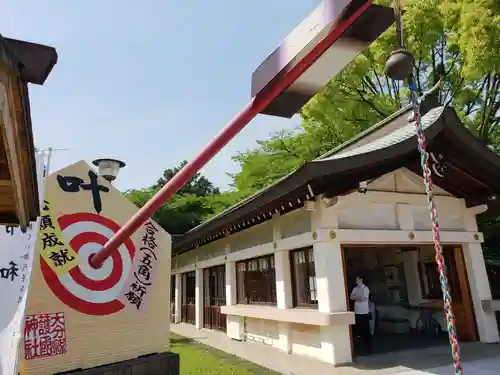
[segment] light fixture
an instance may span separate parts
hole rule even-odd
[[[327,208],[334,206],[338,201],[338,197],[336,196],[334,197],[323,197],[322,200],[323,203],[326,209]]]
[[[92,162],[92,164],[98,167],[98,173],[105,179],[110,183],[115,180],[117,176],[120,169],[126,166],[126,163],[120,160],[105,158],[97,159]]]
[[[312,212],[316,211],[316,202],[314,201],[306,201],[304,205],[306,211]]]
[[[363,181],[359,183],[359,187],[358,189],[359,193],[366,194],[369,181]]]

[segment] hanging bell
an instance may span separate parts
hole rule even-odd
[[[387,60],[385,65],[384,72],[387,76],[394,80],[400,81],[404,80],[410,76],[413,70],[414,64],[414,57],[411,52],[405,49],[399,49],[392,52],[389,56]]]

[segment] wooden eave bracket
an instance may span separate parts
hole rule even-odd
[[[16,120],[13,114],[14,109],[10,106],[14,104],[12,100],[12,95],[9,95],[8,87],[5,86],[3,82],[0,82],[0,130],[4,143],[11,179],[15,204],[19,225],[22,230],[26,229],[29,223],[28,214],[26,203],[26,195],[24,190],[21,176],[23,175],[21,169],[22,159],[21,154],[22,150],[18,147],[19,135],[15,125]]]

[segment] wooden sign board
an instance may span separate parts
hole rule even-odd
[[[394,21],[394,11],[390,8],[372,4],[354,22],[348,29],[344,31],[339,39],[329,44],[328,50],[319,57],[296,81],[266,107],[263,114],[287,118],[291,118],[315,95],[333,78],[384,32]],[[366,0],[353,1],[349,0],[324,0],[259,66],[252,74],[251,96],[258,98],[266,92],[271,90],[292,68],[301,63],[305,56],[330,34],[337,26],[345,21],[366,4]]]
[[[92,269],[88,259],[99,250],[106,242],[139,209],[84,162],[80,161],[47,177],[39,235],[28,297],[23,344],[20,358],[24,374],[43,375],[93,367],[132,359],[147,354],[169,351],[169,328],[168,307],[170,303],[171,238],[156,222],[148,221],[107,260],[100,269]]]

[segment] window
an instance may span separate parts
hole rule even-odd
[[[195,290],[196,280],[195,271],[191,271],[182,274],[182,286],[185,290],[183,292],[182,300],[182,304],[191,305],[195,305]]]
[[[275,272],[274,255],[261,257],[247,260],[236,263],[237,279],[237,299],[239,304],[261,304],[276,305],[277,301],[276,292],[276,285]]]
[[[171,285],[170,292],[171,292],[170,296],[170,300],[171,302],[175,302],[175,291],[176,287],[175,282],[176,279],[175,274],[172,274],[171,277],[171,282],[170,287]]]
[[[171,322],[174,323],[175,323],[175,282],[176,278],[174,274],[172,274],[171,277],[171,283],[170,294],[171,292],[170,299],[170,312]]]
[[[316,280],[313,248],[307,248],[290,252],[291,267],[292,275],[292,281],[294,302],[294,306],[299,307],[308,307],[317,308],[318,305],[317,296]]]
[[[181,316],[181,321],[186,323],[195,324],[196,318],[195,299],[195,294],[196,276],[194,271],[190,271],[192,272],[182,273],[182,279],[181,286],[183,289],[182,293]]]
[[[438,300],[442,299],[442,292],[441,288],[440,275],[435,261],[428,258],[422,260],[422,255],[418,269],[423,299]],[[462,300],[462,298],[455,259],[452,248],[444,248],[444,258],[447,271],[447,277],[452,299],[458,302]],[[429,249],[419,249],[420,253]],[[434,249],[430,249],[430,251],[434,252]]]
[[[421,285],[422,293],[423,298],[432,300],[437,299],[442,299],[441,288],[439,274],[437,270],[437,265],[433,262],[426,262],[420,264],[419,271],[420,281]]]

